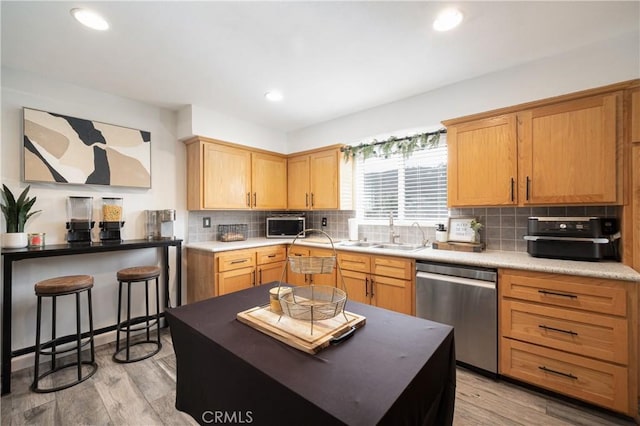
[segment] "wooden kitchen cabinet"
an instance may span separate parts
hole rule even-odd
[[[516,195],[517,163],[517,121],[515,113],[458,124],[447,128],[448,164],[448,203],[453,206],[513,205],[517,203]]]
[[[637,413],[638,371],[638,283],[539,272],[499,269],[499,318],[500,374],[595,404],[635,417]]]
[[[286,184],[287,180],[286,157],[256,150],[251,150],[237,145],[200,137],[185,141],[187,145],[187,210],[225,209],[234,210],[257,209],[286,209]]]
[[[448,204],[453,207],[518,205],[566,205],[623,204],[624,175],[622,90],[632,83],[626,82],[605,87],[460,118],[443,121],[447,129],[448,159]]]
[[[414,259],[381,256],[338,251],[338,260],[348,295],[348,299],[410,315],[414,314],[415,263]]]
[[[257,277],[257,284],[259,285],[282,280],[286,283],[286,272],[282,275],[285,268],[286,254],[286,246],[282,245],[277,246],[272,246],[256,249]]]
[[[288,159],[288,182],[287,193],[289,209],[302,210],[352,209],[353,177],[353,162],[345,162],[338,146],[331,148],[292,154]]]
[[[236,250],[219,253],[216,257],[217,267],[216,281],[217,287],[217,295],[222,295],[248,288],[256,285],[256,255],[255,250],[251,249],[245,250]]]

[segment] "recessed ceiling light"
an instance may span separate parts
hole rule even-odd
[[[103,31],[108,29],[109,25],[103,17],[96,13],[92,11],[85,9],[75,8],[70,11],[74,18],[82,24],[92,29],[97,30]]]
[[[283,94],[277,91],[269,91],[264,94],[265,98],[270,101],[275,102],[281,101],[283,98]]]
[[[444,10],[440,12],[433,24],[434,30],[439,31],[447,31],[452,29],[458,26],[462,22],[463,18],[463,14],[458,10],[453,8],[449,8]]]

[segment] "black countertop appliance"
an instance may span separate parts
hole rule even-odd
[[[527,242],[527,251],[531,256],[540,257],[572,260],[597,261],[604,259],[620,260],[619,253],[619,241],[620,237],[618,219],[610,217],[528,217],[528,235],[523,237]]]

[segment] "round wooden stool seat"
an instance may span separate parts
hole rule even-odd
[[[73,293],[93,288],[94,278],[89,275],[73,275],[71,276],[62,276],[41,281],[35,284],[34,288],[36,295],[47,296]]]
[[[140,266],[136,267],[132,267],[121,270],[117,272],[117,279],[120,281],[137,281],[146,280],[158,277],[161,272],[161,268],[157,266]]]

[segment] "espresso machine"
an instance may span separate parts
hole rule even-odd
[[[121,236],[121,229],[124,225],[123,216],[123,198],[107,197],[102,197],[102,220],[99,224],[101,229],[100,234],[100,240],[104,243],[114,242],[118,243],[122,241]]]
[[[95,223],[92,219],[93,208],[92,210],[93,198],[91,197],[70,196],[67,200],[67,215],[68,221],[66,222],[67,236],[67,242],[71,244],[91,244],[91,231]]]
[[[171,209],[166,209],[164,210],[146,210],[146,227],[147,239],[153,240],[154,239],[174,239],[174,223],[176,216],[175,210]]]

